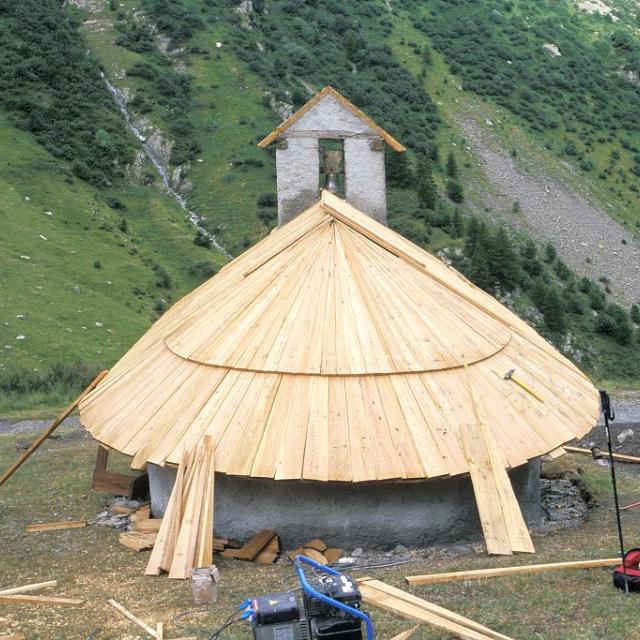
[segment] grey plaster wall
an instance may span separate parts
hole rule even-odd
[[[337,547],[361,546],[369,548],[393,546],[400,543],[411,546],[453,542],[480,535],[481,531],[470,478],[462,477],[406,483],[322,483],[242,478],[216,474],[215,529],[217,536],[245,540],[262,529],[273,528],[277,530],[285,548],[291,548],[316,536]],[[529,521],[537,520],[540,514],[539,460],[512,471],[510,475],[524,514]],[[152,511],[155,516],[163,515],[175,477],[175,470],[162,468],[149,464],[148,469],[150,482]]]
[[[343,138],[355,136],[377,136],[373,130],[363,121],[343,106],[333,97],[333,96],[328,95],[308,111],[288,128],[285,135],[290,136],[301,135],[323,138]]]
[[[278,203],[278,224],[281,226],[297,215],[317,202],[319,197],[319,155],[317,138],[292,138],[287,140],[286,148],[277,148],[276,153]]]
[[[278,213],[279,225],[284,224],[316,202],[319,196],[319,162],[318,139],[344,139],[346,198],[348,202],[386,224],[386,191],[384,161],[384,152],[371,150],[370,141],[381,140],[377,133],[330,95],[322,100],[290,126],[280,137],[286,142],[286,148],[278,148],[276,152],[278,195]]]
[[[346,200],[360,210],[367,213],[379,222],[386,224],[387,220],[386,203],[386,188],[384,147],[377,151],[371,148],[371,140],[359,138],[346,138],[344,142]]]

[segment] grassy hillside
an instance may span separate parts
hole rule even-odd
[[[124,186],[110,191],[98,191],[73,175],[71,167],[54,158],[28,134],[15,128],[0,114],[0,146],[3,150],[0,168],[0,382],[3,391],[0,411],[11,411],[24,405],[19,394],[37,392],[29,398],[30,403],[64,397],[99,368],[109,366],[133,343],[166,307],[201,281],[204,266],[214,269],[223,264],[222,256],[193,244],[193,230],[179,207],[162,195],[143,187]]]
[[[637,11],[627,2],[616,3],[619,20],[585,13],[572,2],[371,1],[366,3],[254,0],[251,11],[231,0],[96,0],[61,7],[55,0],[1,6],[0,75],[0,215],[0,387],[4,394],[0,414],[36,401],[60,401],[100,367],[109,366],[176,299],[216,270],[227,258],[194,243],[195,231],[170,197],[99,77],[101,69],[125,99],[130,117],[165,168],[173,184],[234,256],[252,244],[275,226],[275,169],[272,151],[259,150],[255,143],[326,83],[334,85],[411,149],[405,156],[388,156],[389,223],[414,241],[448,259],[480,285],[500,297],[595,377],[631,383],[640,376],[639,309],[630,314],[607,299],[607,283],[589,282],[570,272],[551,247],[537,246],[524,235],[479,223],[483,189],[490,189],[471,150],[460,142],[455,123],[464,105],[480,104],[501,118],[495,133],[506,148],[517,139],[519,152],[538,163],[563,161],[576,169],[570,180],[601,202],[609,202],[611,214],[637,233],[640,216],[638,194],[639,90],[630,80],[638,64],[637,45],[624,35],[637,32]],[[555,42],[562,54],[558,58],[542,47]],[[34,28],[43,20],[51,27],[46,33]]]

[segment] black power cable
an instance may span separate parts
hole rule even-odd
[[[242,611],[236,611],[228,617],[226,621],[219,627],[209,636],[208,640],[216,640],[220,637],[224,630],[236,623],[241,621]]]

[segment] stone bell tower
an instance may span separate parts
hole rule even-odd
[[[386,225],[385,144],[397,152],[404,152],[406,148],[375,123],[334,89],[328,85],[258,144],[263,148],[276,141],[276,154],[278,205],[278,225],[282,225],[318,201],[321,189],[325,188],[340,195],[357,208]]]

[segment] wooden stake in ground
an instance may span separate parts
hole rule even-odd
[[[96,377],[76,399],[69,405],[64,410],[51,424],[29,447],[5,472],[0,479],[0,486],[10,477],[57,428],[76,408],[85,395],[92,391],[108,373],[108,370],[103,370]]]
[[[503,576],[527,574],[559,570],[584,569],[613,566],[621,564],[621,558],[613,558],[575,561],[515,566],[444,573],[407,576],[405,580],[412,585],[421,585],[489,578]]]

